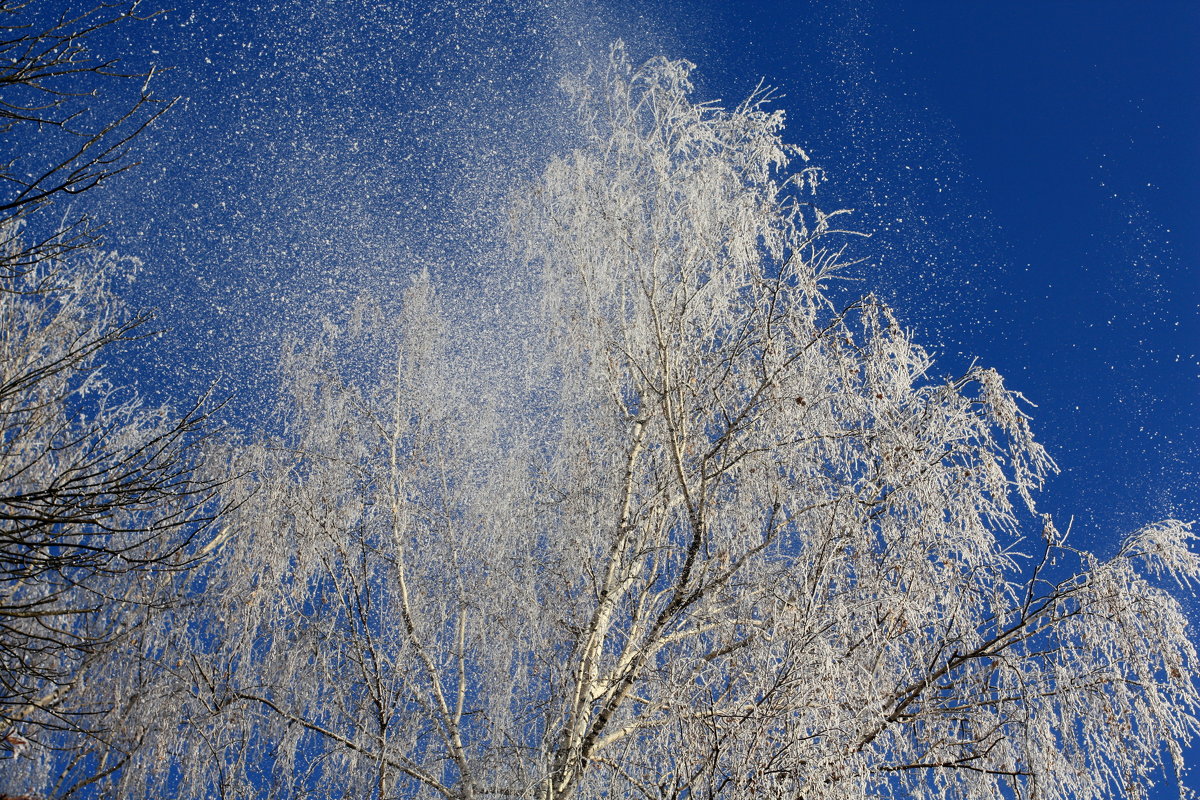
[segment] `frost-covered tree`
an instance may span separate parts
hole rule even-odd
[[[120,296],[138,271],[136,261],[102,249],[90,216],[48,218],[44,213],[56,200],[89,191],[130,166],[126,146],[163,108],[149,93],[147,76],[124,73],[114,61],[93,56],[87,45],[98,31],[136,17],[137,4],[103,3],[73,14],[47,3],[0,2],[0,129],[7,151],[0,168],[0,756],[0,796],[32,775],[56,774],[62,781],[48,791],[59,797],[120,767],[135,747],[139,728],[124,721],[142,702],[145,656],[156,653],[148,620],[182,599],[175,578],[196,558],[189,545],[218,509],[220,480],[199,474],[206,413],[198,402],[180,414],[146,402],[135,388],[122,381],[117,363],[135,340],[149,338],[148,316],[128,309]],[[108,105],[129,84],[135,92],[128,105]]]
[[[10,251],[0,252],[0,514],[0,741],[7,756],[3,777],[9,777],[65,748],[75,755],[98,744],[122,750],[124,710],[138,698],[126,689],[133,660],[124,657],[156,610],[177,601],[172,578],[195,559],[188,543],[206,527],[217,509],[220,481],[197,474],[206,413],[197,406],[181,414],[147,404],[135,389],[117,381],[108,362],[122,346],[141,336],[145,318],[130,314],[113,291],[113,281],[130,279],[136,266],[110,252],[75,250],[62,258],[43,258],[29,268],[3,274],[7,252],[22,252],[22,237],[9,231]],[[0,223],[0,231],[17,223]]]
[[[540,329],[519,375],[470,368],[468,337],[446,322],[427,276],[415,282],[395,319],[363,304],[343,323],[286,350],[281,375],[288,392],[280,437],[245,454],[254,492],[211,546],[217,555],[198,587],[206,602],[175,616],[162,694],[183,716],[148,739],[118,785],[121,796],[239,797],[570,798],[1063,798],[1138,797],[1161,770],[1175,771],[1197,724],[1196,656],[1181,607],[1164,586],[1200,578],[1190,525],[1168,520],[1138,530],[1107,560],[1077,549],[1033,503],[1053,462],[1032,436],[1022,400],[994,371],[973,367],[955,379],[936,379],[930,358],[883,303],[870,295],[842,305],[828,285],[848,264],[837,216],[814,205],[822,173],[780,138],[784,118],[760,91],[732,110],[691,100],[690,63],[656,58],[635,69],[618,46],[607,65],[570,86],[581,126],[578,146],[517,195],[510,226],[517,252],[538,273]]]

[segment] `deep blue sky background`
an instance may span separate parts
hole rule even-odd
[[[708,34],[720,61],[701,64],[727,86],[741,74],[766,76],[787,94],[791,135],[829,169],[837,198],[855,209],[876,239],[863,247],[876,258],[864,271],[867,286],[885,292],[942,356],[948,370],[970,356],[995,367],[1037,404],[1036,427],[1064,470],[1044,499],[1048,509],[1077,516],[1077,529],[1091,546],[1103,548],[1114,536],[1158,513],[1196,517],[1198,302],[1200,298],[1196,202],[1200,171],[1200,4],[1087,2],[987,3],[850,3],[831,13],[749,6],[715,12]]]
[[[141,144],[142,168],[95,197],[113,245],[147,262],[133,301],[157,307],[169,334],[135,366],[146,389],[161,396],[194,393],[215,382],[238,419],[258,420],[272,385],[271,365],[282,335],[307,329],[362,290],[393,298],[415,270],[428,266],[460,309],[500,306],[508,275],[493,253],[503,196],[570,140],[554,83],[622,36],[635,59],[664,54],[697,62],[697,96],[736,102],[762,78],[783,93],[789,138],[829,172],[825,204],[855,208],[859,227],[873,236],[855,247],[866,260],[845,295],[875,290],[891,300],[951,374],[978,356],[1036,403],[1035,428],[1064,470],[1041,499],[1063,522],[1074,515],[1076,542],[1105,553],[1136,526],[1167,515],[1199,518],[1197,410],[1200,385],[1200,234],[1196,203],[1200,181],[1200,2],[1112,0],[731,2],[443,2],[435,9],[414,3],[320,0],[185,2],[148,24],[123,28],[101,45],[137,64],[170,67],[158,90],[186,98]]]

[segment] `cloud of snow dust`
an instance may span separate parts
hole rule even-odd
[[[535,279],[504,251],[507,198],[536,177],[551,155],[571,148],[571,120],[557,83],[606,58],[609,43],[621,37],[634,61],[659,55],[695,61],[696,98],[735,104],[761,79],[779,89],[776,104],[788,113],[786,140],[802,146],[827,173],[822,206],[853,208],[852,226],[871,235],[845,296],[879,291],[939,356],[938,370],[957,371],[978,354],[1028,389],[1025,351],[1017,368],[1002,362],[1006,318],[1025,313],[1014,297],[1012,239],[989,211],[986,194],[960,158],[955,128],[923,99],[920,85],[900,85],[896,74],[879,75],[879,15],[857,2],[837,2],[783,13],[772,30],[739,7],[658,0],[635,7],[598,0],[449,0],[437,4],[364,0],[286,0],[241,4],[211,0],[155,18],[127,44],[131,57],[173,69],[157,78],[161,95],[185,98],[138,146],[142,166],[101,195],[113,245],[144,260],[135,304],[156,309],[167,335],[144,352],[139,383],[173,398],[193,396],[214,384],[237,418],[261,419],[270,413],[280,343],[289,335],[309,335],[364,293],[393,306],[416,274],[429,269],[481,391],[501,393],[538,335]],[[1169,506],[1196,459],[1186,444],[1166,443],[1186,463],[1166,477],[1157,441],[1130,448],[1145,458],[1141,474],[1166,486]],[[1143,224],[1149,242],[1129,258],[1152,278],[1154,268],[1140,253],[1151,253],[1160,236]],[[1054,413],[1050,402],[1038,411],[1038,430],[1067,430],[1070,420],[1040,425]],[[1139,328],[1172,325],[1173,315],[1154,311]],[[1091,419],[1081,412],[1075,422],[1082,442]],[[784,52],[777,45],[780,24],[794,47]]]

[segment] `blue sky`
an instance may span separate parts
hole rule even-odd
[[[716,60],[695,59],[725,84],[763,74],[785,92],[792,136],[830,170],[833,195],[852,208],[875,238],[862,246],[872,261],[864,269],[865,286],[888,295],[950,370],[976,355],[1037,403],[1035,426],[1064,469],[1043,500],[1057,514],[1077,514],[1084,541],[1102,550],[1119,532],[1164,512],[1196,517],[1198,305],[1196,191],[1200,184],[1200,5],[1175,3],[1072,3],[878,3],[840,5],[721,6],[706,33]]]
[[[621,36],[635,59],[664,54],[697,62],[697,96],[735,103],[762,79],[780,89],[788,137],[828,171],[825,204],[854,208],[859,228],[873,236],[855,246],[865,260],[845,295],[874,290],[890,299],[949,374],[978,357],[1036,403],[1035,429],[1064,470],[1041,499],[1063,521],[1074,515],[1076,542],[1104,553],[1134,527],[1164,516],[1200,517],[1197,401],[1200,396],[1200,230],[1195,209],[1200,180],[1200,4],[1180,1],[852,2],[790,2],[492,3],[449,0],[434,10],[410,2],[190,2],[104,43],[136,65],[170,66],[159,91],[185,99],[142,143],[144,166],[97,197],[113,245],[147,262],[134,302],[157,307],[168,334],[136,367],[146,388],[163,396],[197,391],[215,381],[239,413],[252,413],[267,387],[278,341],[365,289],[387,297],[422,266],[471,303],[494,273],[493,233],[503,196],[569,140],[554,84]]]

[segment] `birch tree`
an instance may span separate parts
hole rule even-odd
[[[783,117],[761,89],[733,109],[692,100],[691,63],[657,58],[635,68],[618,45],[607,64],[568,86],[578,111],[579,145],[516,195],[510,219],[514,249],[538,276],[542,336],[528,343],[525,375],[497,375],[467,369],[467,336],[445,321],[429,278],[417,279],[395,318],[366,306],[284,353],[282,435],[250,453],[256,485],[219,540],[203,586],[206,601],[180,622],[166,683],[186,722],[146,745],[143,769],[123,774],[122,794],[154,794],[156,774],[180,797],[629,798],[1057,798],[1143,797],[1151,781],[1176,775],[1197,723],[1196,654],[1172,582],[1187,588],[1200,574],[1191,525],[1174,519],[1146,525],[1104,559],[1079,549],[1034,500],[1055,463],[1032,436],[1027,403],[995,371],[976,366],[946,379],[887,306],[871,294],[847,302],[833,282],[849,268],[854,237],[815,198],[824,173],[782,140]],[[512,390],[506,403],[488,401],[500,383]]]
[[[146,403],[135,389],[118,381],[109,359],[141,336],[145,319],[128,313],[112,289],[114,280],[130,278],[135,265],[111,252],[75,250],[63,258],[45,258],[0,280],[0,466],[0,744],[7,757],[0,777],[7,783],[57,776],[63,790],[124,764],[138,737],[136,715],[144,654],[161,646],[145,636],[151,619],[180,600],[175,573],[185,572],[198,556],[192,544],[218,512],[220,479],[199,473],[207,416],[199,403],[182,413]],[[9,246],[20,252],[22,237],[13,234]]]
[[[0,128],[7,150],[0,172],[0,756],[0,796],[17,787],[37,787],[63,797],[123,767],[141,734],[136,721],[147,674],[144,657],[162,646],[146,636],[151,618],[180,599],[175,578],[195,559],[191,544],[217,513],[220,478],[201,476],[201,455],[208,413],[199,400],[180,413],[148,403],[135,388],[122,381],[117,363],[136,340],[150,338],[149,315],[129,310],[120,296],[139,271],[137,260],[102,248],[94,222],[85,214],[48,220],[45,212],[58,200],[89,192],[131,166],[128,144],[167,107],[150,94],[147,75],[135,74],[89,51],[88,43],[100,30],[137,18],[137,4],[101,4],[74,14],[44,3],[0,2]],[[132,85],[134,95],[122,106],[122,87]]]

